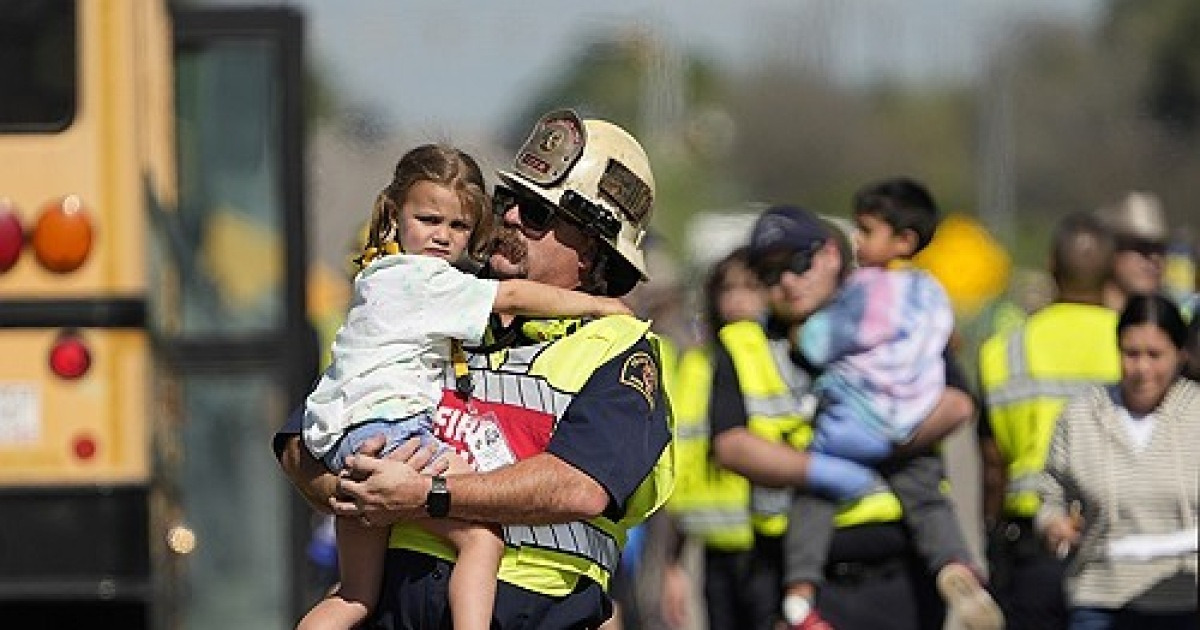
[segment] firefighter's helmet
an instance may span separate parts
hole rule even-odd
[[[618,256],[606,268],[608,295],[624,295],[640,280],[648,280],[643,252],[643,241],[648,230],[654,203],[655,186],[648,158],[640,144],[625,130],[609,122],[593,119],[583,120],[572,110],[560,110],[546,114],[540,119],[514,159],[511,169],[497,172],[505,185],[531,192],[551,203],[578,224],[593,234]]]

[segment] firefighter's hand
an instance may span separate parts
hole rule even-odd
[[[330,505],[337,516],[354,518],[368,526],[381,526],[424,516],[425,498],[431,484],[424,471],[438,472],[442,465],[435,457],[435,445],[420,446],[419,439],[413,438],[384,458],[377,457],[382,442],[368,441],[358,453],[346,459],[346,467],[339,476],[337,492]]]

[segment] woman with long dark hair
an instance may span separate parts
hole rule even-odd
[[[1158,295],[1132,296],[1121,314],[1117,327],[1122,373],[1117,385],[1092,388],[1069,403],[1058,420],[1039,489],[1043,502],[1035,523],[1052,550],[1069,559],[1066,582],[1070,629],[1195,629],[1197,620],[1197,498],[1200,475],[1200,386],[1182,376],[1188,331],[1174,303]]]

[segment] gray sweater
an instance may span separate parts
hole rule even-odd
[[[1136,449],[1122,420],[1115,387],[1094,387],[1070,401],[1058,419],[1039,487],[1043,502],[1036,521],[1040,532],[1050,519],[1068,514],[1068,506],[1077,501],[1081,505],[1084,524],[1080,545],[1070,556],[1066,582],[1068,602],[1071,607],[1129,608],[1160,612],[1195,610],[1197,606],[1197,553],[1193,551],[1145,559],[1112,556],[1109,543],[1135,535],[1176,533],[1197,527],[1198,487],[1200,480],[1200,385],[1178,378],[1154,413],[1155,423],[1148,445]]]

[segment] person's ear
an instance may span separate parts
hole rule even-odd
[[[910,257],[916,253],[919,245],[920,239],[916,231],[910,228],[906,228],[893,236],[896,242],[899,255],[906,257]]]

